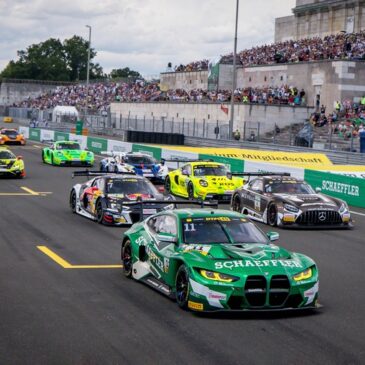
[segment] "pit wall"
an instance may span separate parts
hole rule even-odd
[[[81,144],[82,148],[87,148],[91,151],[98,154],[103,151],[140,152],[144,152],[149,154],[160,160],[161,158],[168,159],[180,158],[189,159],[199,159],[204,160],[208,159],[226,164],[230,168],[232,172],[290,172],[292,176],[306,180],[313,188],[321,188],[323,193],[345,200],[351,206],[365,208],[365,179],[361,178],[345,176],[329,172],[317,171],[305,168],[285,166],[267,163],[212,155],[186,151],[176,150],[172,150],[173,146],[169,146],[170,149],[148,145],[137,144],[109,139],[83,136],[67,133],[35,128],[23,127],[19,127],[19,131],[29,140],[40,142],[46,140],[77,140]],[[171,162],[167,165],[171,168],[177,168],[177,164]]]

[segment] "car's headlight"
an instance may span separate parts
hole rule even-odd
[[[164,207],[163,206],[163,210],[169,210],[174,209],[175,205],[174,204],[170,204],[168,205]]]
[[[237,281],[240,279],[237,277],[220,273],[202,269],[197,270],[199,271],[200,275],[209,280],[211,280],[229,283],[232,282]]]
[[[200,181],[199,179],[199,184],[203,187],[207,187],[208,186],[208,182],[205,180],[201,179]]]
[[[110,206],[112,209],[116,209],[120,210],[121,208],[121,204],[119,203],[114,202],[110,202]]]
[[[313,274],[313,272],[312,268],[309,268],[293,276],[294,281],[301,281],[306,280],[311,278]]]
[[[299,210],[298,208],[292,205],[288,204],[284,204],[284,209],[288,211],[293,213],[297,213]]]
[[[348,211],[348,207],[347,203],[343,202],[340,207],[339,211],[341,214],[347,211]]]

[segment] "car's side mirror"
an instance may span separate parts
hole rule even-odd
[[[315,190],[318,194],[319,193],[323,190],[319,187],[316,187]]]
[[[231,172],[227,172],[226,176],[227,176],[228,179],[232,179],[232,173]]]
[[[274,241],[278,240],[279,238],[279,233],[275,232],[271,232],[273,231],[269,232],[268,231],[267,236],[271,242]]]
[[[161,242],[165,242],[172,243],[176,244],[177,242],[177,236],[173,234],[165,233],[160,233],[158,234],[157,235],[157,240]]]

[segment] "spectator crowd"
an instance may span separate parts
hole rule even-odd
[[[276,63],[284,63],[305,62],[310,61],[347,59],[354,60],[365,60],[365,30],[358,33],[341,33],[324,37],[323,39],[318,37],[298,40],[290,40],[251,48],[239,52],[236,60],[237,64],[247,67],[250,66],[275,64]],[[192,62],[187,65],[179,65],[174,71],[199,71],[208,69],[208,60]],[[229,64],[233,64],[233,53],[222,56],[220,63]]]
[[[155,102],[160,101],[187,102],[218,102],[216,103],[229,102],[231,99],[231,90],[225,90],[211,91],[200,89],[194,89],[189,91],[181,89],[171,89],[166,91],[162,91],[159,83],[155,82],[148,83],[142,80],[138,80],[133,83],[117,83],[113,82],[105,83],[95,83],[88,86],[82,84],[76,85],[59,87],[54,91],[43,94],[33,99],[29,98],[13,106],[42,109],[51,109],[58,105],[75,106],[80,110],[85,108],[92,112],[104,111],[113,101],[118,102],[146,102],[151,101]],[[263,104],[305,105],[305,93],[303,89],[300,91],[295,87],[286,85],[282,85],[277,87],[268,87],[256,88],[250,87],[242,89],[239,88],[235,90],[234,95],[235,102]]]

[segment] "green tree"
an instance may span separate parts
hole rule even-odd
[[[1,72],[0,76],[6,78],[34,79],[41,80],[70,81],[86,80],[88,42],[78,36],[73,36],[72,38],[66,39],[63,43],[58,39],[51,38],[43,42],[29,46],[26,50],[17,51],[18,61],[10,61],[3,71]],[[104,77],[102,67],[98,64],[90,63],[90,78],[99,78]],[[96,56],[96,51],[91,47],[90,54],[90,61]]]
[[[129,67],[126,67],[122,69],[114,69],[110,72],[109,77],[112,78],[119,78],[136,77],[141,77],[140,73],[136,71],[129,69]]]

